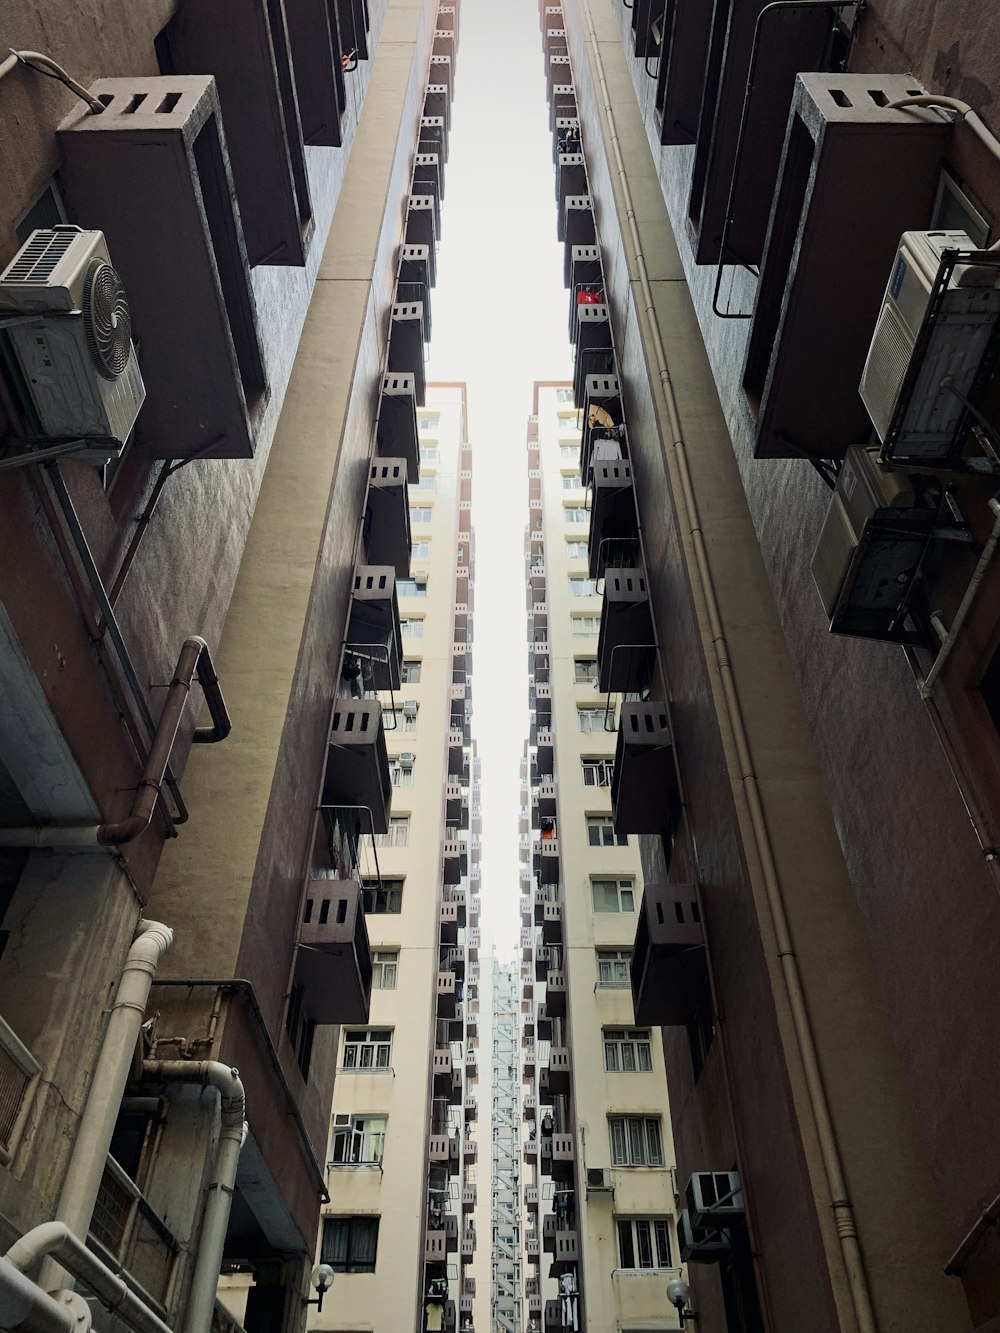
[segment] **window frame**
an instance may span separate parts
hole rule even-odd
[[[371,952],[372,964],[372,990],[395,990],[397,986],[400,960],[400,948],[373,948]],[[391,969],[391,983],[386,983],[387,969]]]
[[[387,1113],[337,1113],[333,1114],[327,1166],[345,1168],[360,1166],[381,1166],[383,1162],[388,1119]],[[339,1159],[336,1155],[338,1137],[344,1140],[346,1151]]]
[[[587,575],[572,574],[568,575],[569,588],[569,594],[571,598],[588,598],[596,595],[596,581]]]
[[[394,1029],[389,1027],[344,1028],[341,1070],[345,1072],[372,1073],[391,1072],[392,1045]],[[373,1053],[366,1064],[366,1057],[362,1053],[369,1050]],[[355,1036],[363,1036],[363,1040],[359,1041],[348,1040]],[[356,1053],[348,1059],[348,1048]]]
[[[374,1273],[376,1269],[380,1215],[376,1214],[363,1215],[355,1214],[350,1215],[339,1214],[324,1216],[321,1240],[321,1262],[329,1264],[336,1273]],[[327,1234],[340,1224],[346,1224],[346,1236],[344,1246],[345,1259],[342,1261],[336,1258],[330,1247]],[[374,1230],[371,1259],[351,1259],[352,1249],[356,1255],[361,1231],[369,1234]],[[359,1233],[357,1240],[354,1233]]]
[[[600,614],[586,613],[584,614],[571,614],[571,637],[577,638],[598,636],[600,627]]]
[[[611,788],[613,779],[613,758],[600,756],[590,757],[581,757],[581,762],[583,773],[583,786],[598,789]],[[594,770],[593,776],[607,779],[602,781],[588,781],[588,769]]]
[[[614,832],[614,821],[612,815],[602,814],[586,814],[585,817],[588,845],[594,848],[605,848],[628,847],[628,835]],[[596,839],[592,834],[597,834]]]
[[[362,887],[363,907],[366,915],[399,915],[403,909],[403,893],[406,877],[399,877],[382,878],[381,884],[377,881],[363,881]],[[385,895],[385,907],[378,906],[378,895]],[[392,907],[393,902],[399,903],[396,907]]]
[[[603,706],[583,705],[577,705],[578,729],[581,734],[605,734],[605,716],[614,720],[614,713]],[[588,724],[584,725],[585,718]]]
[[[595,914],[608,915],[630,915],[636,912],[636,886],[634,877],[621,877],[593,876],[590,881],[592,909]],[[598,885],[609,886],[614,886],[618,904],[617,908],[596,906],[595,890]],[[628,895],[631,905],[623,907],[624,895]]]
[[[616,1254],[619,1269],[624,1272],[654,1273],[667,1271],[679,1267],[674,1262],[674,1249],[670,1234],[669,1217],[653,1215],[627,1216],[615,1215]],[[623,1244],[623,1232],[628,1229],[628,1251]],[[641,1262],[644,1253],[648,1255],[650,1262],[646,1263]]]
[[[651,1030],[647,1028],[603,1028],[602,1033],[605,1071],[611,1073],[650,1073],[654,1072],[652,1049]]]
[[[665,1169],[664,1142],[662,1128],[662,1117],[647,1115],[608,1114],[608,1122],[612,1169]]]
[[[595,949],[597,970],[597,989],[625,989],[631,987],[631,975],[630,971],[632,952],[630,948],[617,948],[599,947]],[[616,968],[625,968],[622,980],[613,980]],[[609,980],[602,980],[602,967],[607,968]]]
[[[422,659],[408,659],[404,658],[402,663],[401,672],[401,684],[417,684],[421,683]],[[415,666],[416,672],[415,677],[411,672]]]

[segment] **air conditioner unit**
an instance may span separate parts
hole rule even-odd
[[[738,1172],[709,1172],[694,1172],[689,1178],[686,1188],[687,1210],[693,1229],[707,1229],[731,1226],[744,1220],[745,1214]]]
[[[413,752],[404,752],[399,755],[399,763],[404,766],[412,765],[415,761],[415,756]]]
[[[693,1227],[688,1213],[686,1209],[677,1216],[677,1232],[681,1263],[715,1263],[729,1253],[731,1246],[725,1231],[720,1229],[705,1229]]]
[[[403,704],[403,713],[414,714],[418,712],[418,702],[414,700],[405,700]]]
[[[962,231],[904,232],[894,260],[860,384],[860,394],[883,444],[891,434],[891,455],[897,459],[930,464],[944,462],[951,455],[954,438],[968,396],[1000,316],[1000,273],[995,267],[962,265],[955,268],[925,340],[921,340],[919,366],[913,360],[922,326],[932,298],[944,254],[947,250],[970,251],[977,247],[967,234]],[[901,421],[894,421],[906,381],[909,387]]]
[[[103,233],[67,226],[35,230],[0,277],[0,310],[26,318],[6,328],[43,436],[54,441],[80,439],[81,447],[72,456],[99,466],[121,454],[146,395],[132,343],[129,310],[122,282],[111,265]]]
[[[604,1193],[613,1192],[612,1172],[605,1168],[587,1168],[586,1175],[586,1190],[587,1194],[602,1192]]]

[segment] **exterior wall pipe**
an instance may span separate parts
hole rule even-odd
[[[172,1333],[171,1329],[132,1290],[123,1277],[107,1266],[62,1221],[51,1221],[35,1227],[12,1246],[5,1256],[6,1261],[22,1272],[32,1267],[41,1259],[45,1259],[39,1284],[44,1287],[44,1272],[69,1272],[94,1294],[100,1302],[120,1320],[138,1333]]]
[[[932,693],[938,677],[954,647],[988,567],[994,556],[1000,537],[1000,502],[991,497],[987,504],[994,516],[993,526],[951,625],[944,636],[939,650],[931,666],[918,687],[921,698],[926,699]]]
[[[602,110],[607,124],[615,177],[622,195],[632,267],[639,283],[639,306],[646,323],[670,437],[665,457],[679,520],[693,551],[689,569],[697,609],[700,605],[721,685],[718,715],[728,750],[736,755],[737,771],[734,775],[746,799],[753,850],[757,853],[797,1049],[824,1170],[848,1291],[859,1333],[877,1333],[878,1328],[860,1242],[804,992],[800,970],[752,757],[713,579],[688,461],[685,438],[641,241],[590,0],[581,0],[590,51],[599,84]]]
[[[193,1278],[184,1324],[185,1333],[210,1333],[240,1153],[247,1135],[245,1093],[237,1070],[215,1061],[149,1060],[143,1062],[143,1074],[156,1079],[199,1083],[218,1090],[222,1122],[212,1180],[208,1186]]]
[[[92,1323],[89,1306],[73,1293],[58,1293],[54,1296],[46,1293],[6,1259],[0,1257],[0,1328],[22,1330],[26,1333],[90,1333]]]
[[[55,1217],[82,1245],[88,1234],[120,1106],[129,1075],[152,984],[160,960],[173,944],[173,932],[168,926],[152,921],[142,921],[123,967],[117,993],[108,1018],[107,1026]],[[48,1261],[39,1280],[46,1291],[71,1285],[56,1263]]]
[[[0,846],[25,846],[34,848],[95,846],[102,847],[122,846],[133,841],[149,827],[160,795],[175,740],[190,694],[191,681],[196,672],[212,717],[212,726],[196,728],[193,738],[194,743],[215,743],[225,739],[232,727],[207,643],[199,636],[191,636],[183,643],[163,709],[154,734],[130,814],[122,821],[92,825],[57,825],[20,827],[0,829]]]

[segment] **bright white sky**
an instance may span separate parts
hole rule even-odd
[[[526,421],[532,410],[533,381],[571,378],[572,366],[567,331],[568,295],[562,284],[562,248],[556,238],[555,183],[537,0],[506,0],[501,4],[460,0],[459,43],[449,161],[446,170],[437,284],[432,294],[433,331],[427,379],[468,383],[469,437],[474,451],[473,508],[476,548],[472,726],[482,760],[483,869],[483,958],[494,942],[500,959],[512,958],[518,939],[518,872],[519,761],[527,730],[527,666],[523,537],[527,516]]]

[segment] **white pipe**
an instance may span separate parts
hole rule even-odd
[[[207,1188],[198,1250],[184,1325],[185,1333],[210,1333],[240,1153],[246,1137],[245,1092],[237,1070],[214,1061],[148,1060],[143,1063],[143,1073],[153,1078],[194,1082],[213,1087],[219,1092],[222,1123],[212,1179]]]
[[[159,962],[174,941],[172,929],[154,921],[140,921],[137,935],[127,955],[101,1047],[56,1214],[57,1221],[64,1223],[70,1232],[84,1243],[88,1234],[120,1106],[129,1075],[151,987]],[[45,1291],[73,1285],[67,1281],[51,1259],[44,1267],[39,1281]]]
[[[943,639],[934,661],[919,685],[920,698],[926,699],[931,695],[938,677],[953,649],[956,641],[1000,540],[1000,501],[991,497],[988,504],[995,517],[991,531],[952,623]]]
[[[731,765],[731,778],[746,798],[750,850],[758,856],[762,882],[810,1110],[812,1114],[850,1299],[859,1333],[877,1333],[878,1328],[854,1214],[824,1083],[780,877],[765,813],[719,605],[687,454],[686,440],[662,336],[619,137],[590,0],[581,0],[591,55],[600,88],[600,96],[628,237],[627,250],[639,287],[637,307],[645,321],[669,435],[664,455],[679,522],[691,551],[686,561],[701,629],[709,644],[722,691],[716,696],[717,714]]]
[[[21,64],[39,73],[39,67],[53,75],[89,106],[92,112],[99,115],[105,110],[104,105],[66,72],[59,64],[43,53],[29,50],[15,51],[11,48],[11,54],[0,63],[0,80]]]
[[[90,1333],[91,1319],[89,1306],[73,1293],[60,1293],[55,1297],[46,1293],[4,1258],[0,1258],[0,1328],[22,1330],[26,1333]]]
[[[70,1273],[92,1292],[105,1307],[138,1333],[172,1333],[169,1327],[133,1292],[124,1279],[105,1264],[62,1221],[51,1221],[35,1227],[12,1246],[4,1258],[22,1273],[49,1255],[45,1266],[50,1266],[57,1259],[56,1271]]]
[[[1000,141],[988,128],[970,104],[958,99],[936,94],[926,94],[901,98],[887,104],[887,109],[905,110],[909,108],[937,108],[954,111],[994,157],[1000,159]]]

